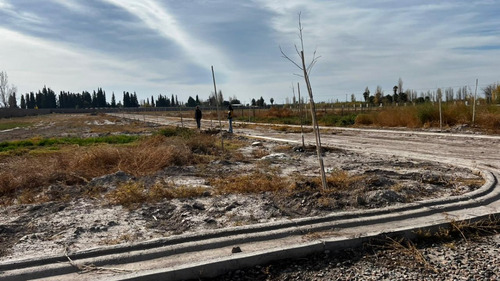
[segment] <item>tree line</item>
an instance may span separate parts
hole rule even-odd
[[[384,92],[380,86],[376,87],[375,94],[371,95],[368,87],[366,87],[362,95],[365,102],[372,105],[403,103],[410,102],[415,103],[436,102],[440,100],[448,102],[457,101],[465,101],[473,98],[474,92],[470,87],[466,86],[460,87],[455,90],[454,88],[450,87],[445,88],[444,90],[440,88],[434,91],[429,90],[425,92],[421,92],[418,95],[417,91],[409,89],[403,91],[403,82],[401,78],[399,78],[398,85],[395,85],[391,94],[384,95]],[[500,84],[490,84],[482,89],[486,103],[500,103]],[[355,95],[351,94],[351,102],[355,102]]]

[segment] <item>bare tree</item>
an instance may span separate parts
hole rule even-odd
[[[295,49],[301,61],[298,63],[293,60],[288,56],[284,52],[280,46],[280,50],[283,57],[288,60],[298,68],[302,71],[302,75],[298,75],[304,78],[308,92],[310,100],[310,105],[311,113],[316,140],[317,154],[319,162],[322,183],[323,189],[327,189],[327,185],[325,172],[323,160],[321,152],[322,151],[319,127],[316,117],[316,112],[312,89],[309,78],[309,75],[313,67],[317,61],[318,57],[316,57],[316,50],[313,54],[312,60],[306,68],[304,49],[303,38],[303,28],[301,23],[300,12],[299,15],[299,27],[300,51],[296,44]]]
[[[15,98],[15,93],[18,89],[14,86],[9,86],[8,81],[8,76],[6,72],[2,71],[0,73],[0,107],[8,107],[9,103],[9,99],[13,94]]]

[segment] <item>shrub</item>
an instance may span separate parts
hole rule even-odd
[[[355,124],[358,125],[371,125],[375,123],[374,119],[374,114],[358,114],[355,120]]]

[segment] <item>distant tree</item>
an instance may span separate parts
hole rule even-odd
[[[398,92],[399,94],[403,93],[403,81],[401,77],[398,79],[398,86],[397,84],[398,88],[399,92]]]
[[[223,94],[221,90],[219,90],[217,96],[217,101],[219,105],[224,105],[224,99]]]
[[[131,107],[139,107],[139,103],[136,92],[134,92],[131,96]]]
[[[155,107],[155,104],[153,94],[151,97],[151,107]]]
[[[367,102],[369,101],[370,92],[368,87],[366,87],[364,92],[363,95],[364,101]]]
[[[17,91],[17,88],[14,86],[9,86],[7,73],[1,70],[0,75],[0,107],[7,107],[8,105],[8,100],[11,95]]]
[[[394,86],[393,89],[393,91],[394,93],[392,98],[393,102],[397,103],[398,101],[399,103],[400,97],[398,93],[399,86],[398,88],[398,86]]]
[[[34,109],[36,105],[35,94],[34,92],[30,92],[29,97],[30,98],[26,100],[28,101],[27,103],[27,107],[31,109]]]
[[[393,103],[393,96],[389,94],[383,97],[383,103],[385,104],[389,104]]]
[[[123,95],[123,107],[128,108],[126,107],[130,107],[131,102],[130,101],[130,96],[129,92],[125,92],[124,90]]]
[[[11,108],[18,108],[17,103],[16,93],[14,92],[9,95],[8,104],[10,109]]]
[[[374,99],[374,103],[378,106],[382,101],[383,95],[383,91],[381,87],[382,86],[377,86],[375,95]]]
[[[114,92],[112,92],[111,103],[111,107],[114,108],[117,106],[115,97]]]
[[[98,106],[98,101],[97,94],[94,89],[92,96],[92,101],[91,103],[93,108],[97,108]]]
[[[257,100],[256,103],[257,106],[261,107],[265,106],[265,102],[262,96],[261,95],[260,99]]]
[[[196,100],[195,98],[196,105],[200,105],[201,104],[199,98],[197,94],[196,96]]]
[[[197,103],[195,99],[190,96],[189,97],[186,104],[187,107],[193,107],[197,106]]]
[[[351,102],[356,102],[356,98],[354,93],[352,94],[351,95]]]
[[[272,106],[274,103],[274,98],[270,98],[270,102]]]
[[[253,97],[251,101],[251,106],[256,106],[257,104],[255,99]]]
[[[375,102],[375,97],[373,96],[369,96],[368,100],[370,104],[374,104]]]
[[[27,108],[26,106],[26,102],[24,96],[25,95],[21,95],[21,100],[20,104],[22,109],[26,109]]]
[[[208,101],[207,101],[209,106],[217,106],[217,98],[215,94],[213,93],[215,92],[211,92],[209,96]]]
[[[491,84],[482,89],[485,97],[485,98],[488,103],[492,103],[490,102],[495,101],[495,98],[493,97],[495,89],[496,89],[496,85],[495,84]]]

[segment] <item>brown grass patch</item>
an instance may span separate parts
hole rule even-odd
[[[23,194],[22,201],[28,203],[33,201],[36,196],[29,198],[24,192],[39,193],[42,187],[57,183],[68,185],[82,184],[93,178],[121,171],[136,176],[143,176],[153,174],[166,167],[174,165],[180,166],[194,164],[208,161],[204,154],[216,153],[217,149],[212,136],[200,135],[193,140],[184,140],[176,137],[170,138],[158,135],[146,138],[134,144],[122,145],[112,145],[106,144],[89,147],[72,146],[72,149],[63,149],[52,153],[5,157],[0,160],[0,204],[11,204],[16,197]],[[95,194],[92,190],[90,194]]]
[[[215,192],[218,194],[250,193],[271,192],[277,192],[288,188],[289,184],[286,179],[276,174],[265,173],[260,171],[257,171],[250,174],[242,175],[233,175],[222,178],[215,178],[210,180],[210,184],[214,187]]]
[[[160,202],[166,199],[183,198],[194,198],[202,196],[207,190],[205,187],[193,187],[185,186],[175,187],[171,185],[166,185],[158,183],[147,189],[144,184],[136,182],[128,182],[118,186],[117,188],[109,192],[105,197],[108,202],[113,205],[121,205],[127,208],[134,208],[146,202]]]

